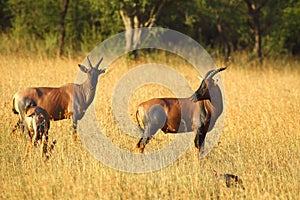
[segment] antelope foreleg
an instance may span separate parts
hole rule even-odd
[[[77,120],[74,120],[73,118],[71,129],[71,134],[73,141],[76,141],[77,139]]]
[[[200,152],[204,149],[205,139],[207,131],[204,126],[199,127],[201,128],[197,128],[196,132],[196,136],[195,137],[194,142],[196,149],[196,153],[198,156]]]

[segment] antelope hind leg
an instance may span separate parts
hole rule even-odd
[[[22,121],[19,119],[17,123],[15,124],[13,129],[12,129],[11,133],[14,134],[18,131],[22,131],[20,132],[23,133],[25,128]]]
[[[143,153],[144,151],[144,149],[150,138],[145,138],[147,139],[141,138],[137,144],[136,147],[136,153]]]
[[[48,143],[45,135],[43,135],[41,141],[40,139],[40,144],[41,158],[44,158],[44,156],[47,161],[49,157],[47,154],[48,144]]]
[[[26,159],[30,151],[31,153],[32,149],[32,143],[29,139],[29,141],[27,141],[26,148],[23,158],[23,161],[24,163]]]
[[[143,153],[144,151],[145,146],[149,143],[149,141],[153,136],[160,128],[159,127],[154,125],[149,125],[151,126],[146,126],[144,130],[144,132],[141,139],[139,141],[136,146],[136,152],[139,153]]]
[[[48,154],[49,158],[52,154],[52,150],[53,151],[57,141],[55,140],[53,141],[52,142],[50,146],[48,151],[47,149]]]

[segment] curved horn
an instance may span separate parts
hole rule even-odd
[[[218,73],[226,69],[227,67],[228,66],[224,67],[214,70],[212,70],[208,73],[207,74],[205,77],[205,79],[207,79],[211,78]]]
[[[89,58],[89,56],[87,56],[87,59],[90,67],[92,68],[92,66],[91,62]]]
[[[103,59],[103,57],[101,57],[101,58],[96,65],[95,67],[97,70],[99,66]]]

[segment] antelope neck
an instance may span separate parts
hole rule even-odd
[[[86,103],[89,105],[92,101],[95,95],[96,88],[97,84],[94,86],[92,86],[91,81],[92,80],[87,79],[89,80],[87,80],[81,85],[82,87],[82,92],[85,100],[85,104]]]

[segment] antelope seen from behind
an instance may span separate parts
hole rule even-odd
[[[207,72],[198,89],[191,97],[185,98],[155,98],[142,103],[138,107],[136,114],[136,118],[140,127],[143,131],[142,136],[136,146],[136,151],[142,153],[146,145],[154,134],[160,129],[165,133],[179,133],[193,131],[196,133],[194,141],[195,146],[199,152],[204,145],[206,134],[209,131],[213,128],[216,121],[223,111],[223,103],[221,90],[217,83],[213,78],[218,73],[226,69],[226,67],[208,71]]]
[[[50,124],[49,117],[47,111],[40,107],[36,105],[36,103],[31,99],[25,98],[20,101],[21,102],[19,103],[24,105],[24,115],[23,124],[28,137],[29,138],[28,143],[26,148],[25,157],[31,148],[38,145],[40,146],[41,156],[47,158],[48,158],[48,155],[46,155],[48,150],[48,131],[50,128]]]

